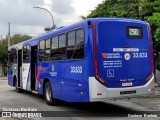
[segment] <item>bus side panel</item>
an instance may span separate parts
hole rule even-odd
[[[63,96],[63,100],[71,102],[89,102],[89,82],[88,80],[89,76],[93,76],[94,75],[93,54],[93,33],[92,28],[88,28],[88,24],[84,25],[85,30],[84,53],[84,58],[81,60],[70,61],[66,61],[66,63],[62,65],[61,66],[61,72],[63,69],[62,76],[62,84]],[[65,81],[64,83],[63,81],[63,77]],[[80,70],[82,67],[82,71]]]
[[[54,98],[55,98],[69,102],[89,102],[90,98],[89,97],[89,82],[88,78],[91,76],[94,76],[93,48],[93,30],[92,28],[88,28],[87,23],[85,27],[84,25],[85,31],[85,36],[84,55],[84,59],[80,60],[69,60],[63,61],[47,62],[39,63],[37,64],[41,66],[40,79],[40,81],[38,85],[38,92],[39,94],[43,94],[43,82],[45,78],[49,79],[50,82],[52,87],[52,93]]]
[[[57,62],[39,63],[40,67],[41,65],[40,77],[40,81],[38,86],[38,92],[39,94],[43,94],[43,84],[45,79],[47,79],[50,81],[52,88],[52,94],[53,98],[54,98],[70,102],[79,102],[84,101],[84,90],[82,90],[83,85],[82,87],[81,85],[83,80],[83,74],[81,73],[77,73],[77,71],[72,71],[71,73],[71,68],[78,67],[82,67],[82,61],[66,61],[68,62],[62,61],[64,62]]]
[[[49,76],[49,79],[51,83],[52,89],[52,96],[57,99],[63,100],[62,91],[62,87],[61,82],[59,78],[58,67],[59,69],[59,63],[55,62],[52,62],[50,65],[50,71],[49,69],[50,72],[48,76]]]
[[[40,66],[40,73],[37,73],[37,77],[38,79],[38,74],[40,74],[40,81],[38,83],[38,92],[39,94],[43,94],[43,88],[44,90],[43,86],[45,86],[44,84],[44,80],[47,80],[45,79],[49,80],[50,84],[51,82],[52,92],[52,96],[55,98],[63,100],[62,97],[62,92],[61,83],[58,79],[57,68],[58,68],[58,64],[55,62],[45,62],[43,63],[38,63],[37,67],[38,66]],[[38,67],[37,68],[38,70]]]
[[[83,86],[83,71],[82,67],[83,65],[83,61],[81,60],[79,61],[66,61],[65,63],[59,64],[59,81],[61,81],[62,87],[63,96],[63,100],[70,102],[80,102],[84,101],[84,90],[82,90]]]

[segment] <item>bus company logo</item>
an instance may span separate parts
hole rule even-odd
[[[57,72],[55,71],[55,67],[53,63],[52,66],[52,71],[50,73],[51,76],[57,76]]]
[[[130,60],[130,54],[129,53],[125,53],[124,56],[125,60]]]
[[[101,53],[103,58],[107,58],[107,54],[105,53]]]
[[[54,72],[55,68],[53,63],[52,66],[52,72]]]
[[[11,112],[2,112],[2,117],[11,117]]]
[[[108,58],[113,59],[122,58],[122,55],[119,53],[102,53],[102,57],[104,58]]]

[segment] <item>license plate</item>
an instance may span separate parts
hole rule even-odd
[[[125,82],[127,83],[122,83],[122,86],[126,87],[134,85],[131,83],[133,82]]]

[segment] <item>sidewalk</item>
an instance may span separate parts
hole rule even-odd
[[[160,86],[156,86],[155,89],[155,95],[160,95]]]
[[[8,80],[8,76],[0,76],[0,80]]]

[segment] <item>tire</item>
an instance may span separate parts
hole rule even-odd
[[[50,82],[47,82],[45,85],[44,91],[44,95],[46,103],[49,105],[53,105],[52,91],[51,85]]]
[[[22,89],[18,88],[18,83],[16,79],[15,80],[15,89],[17,93],[21,93],[22,91]]]

